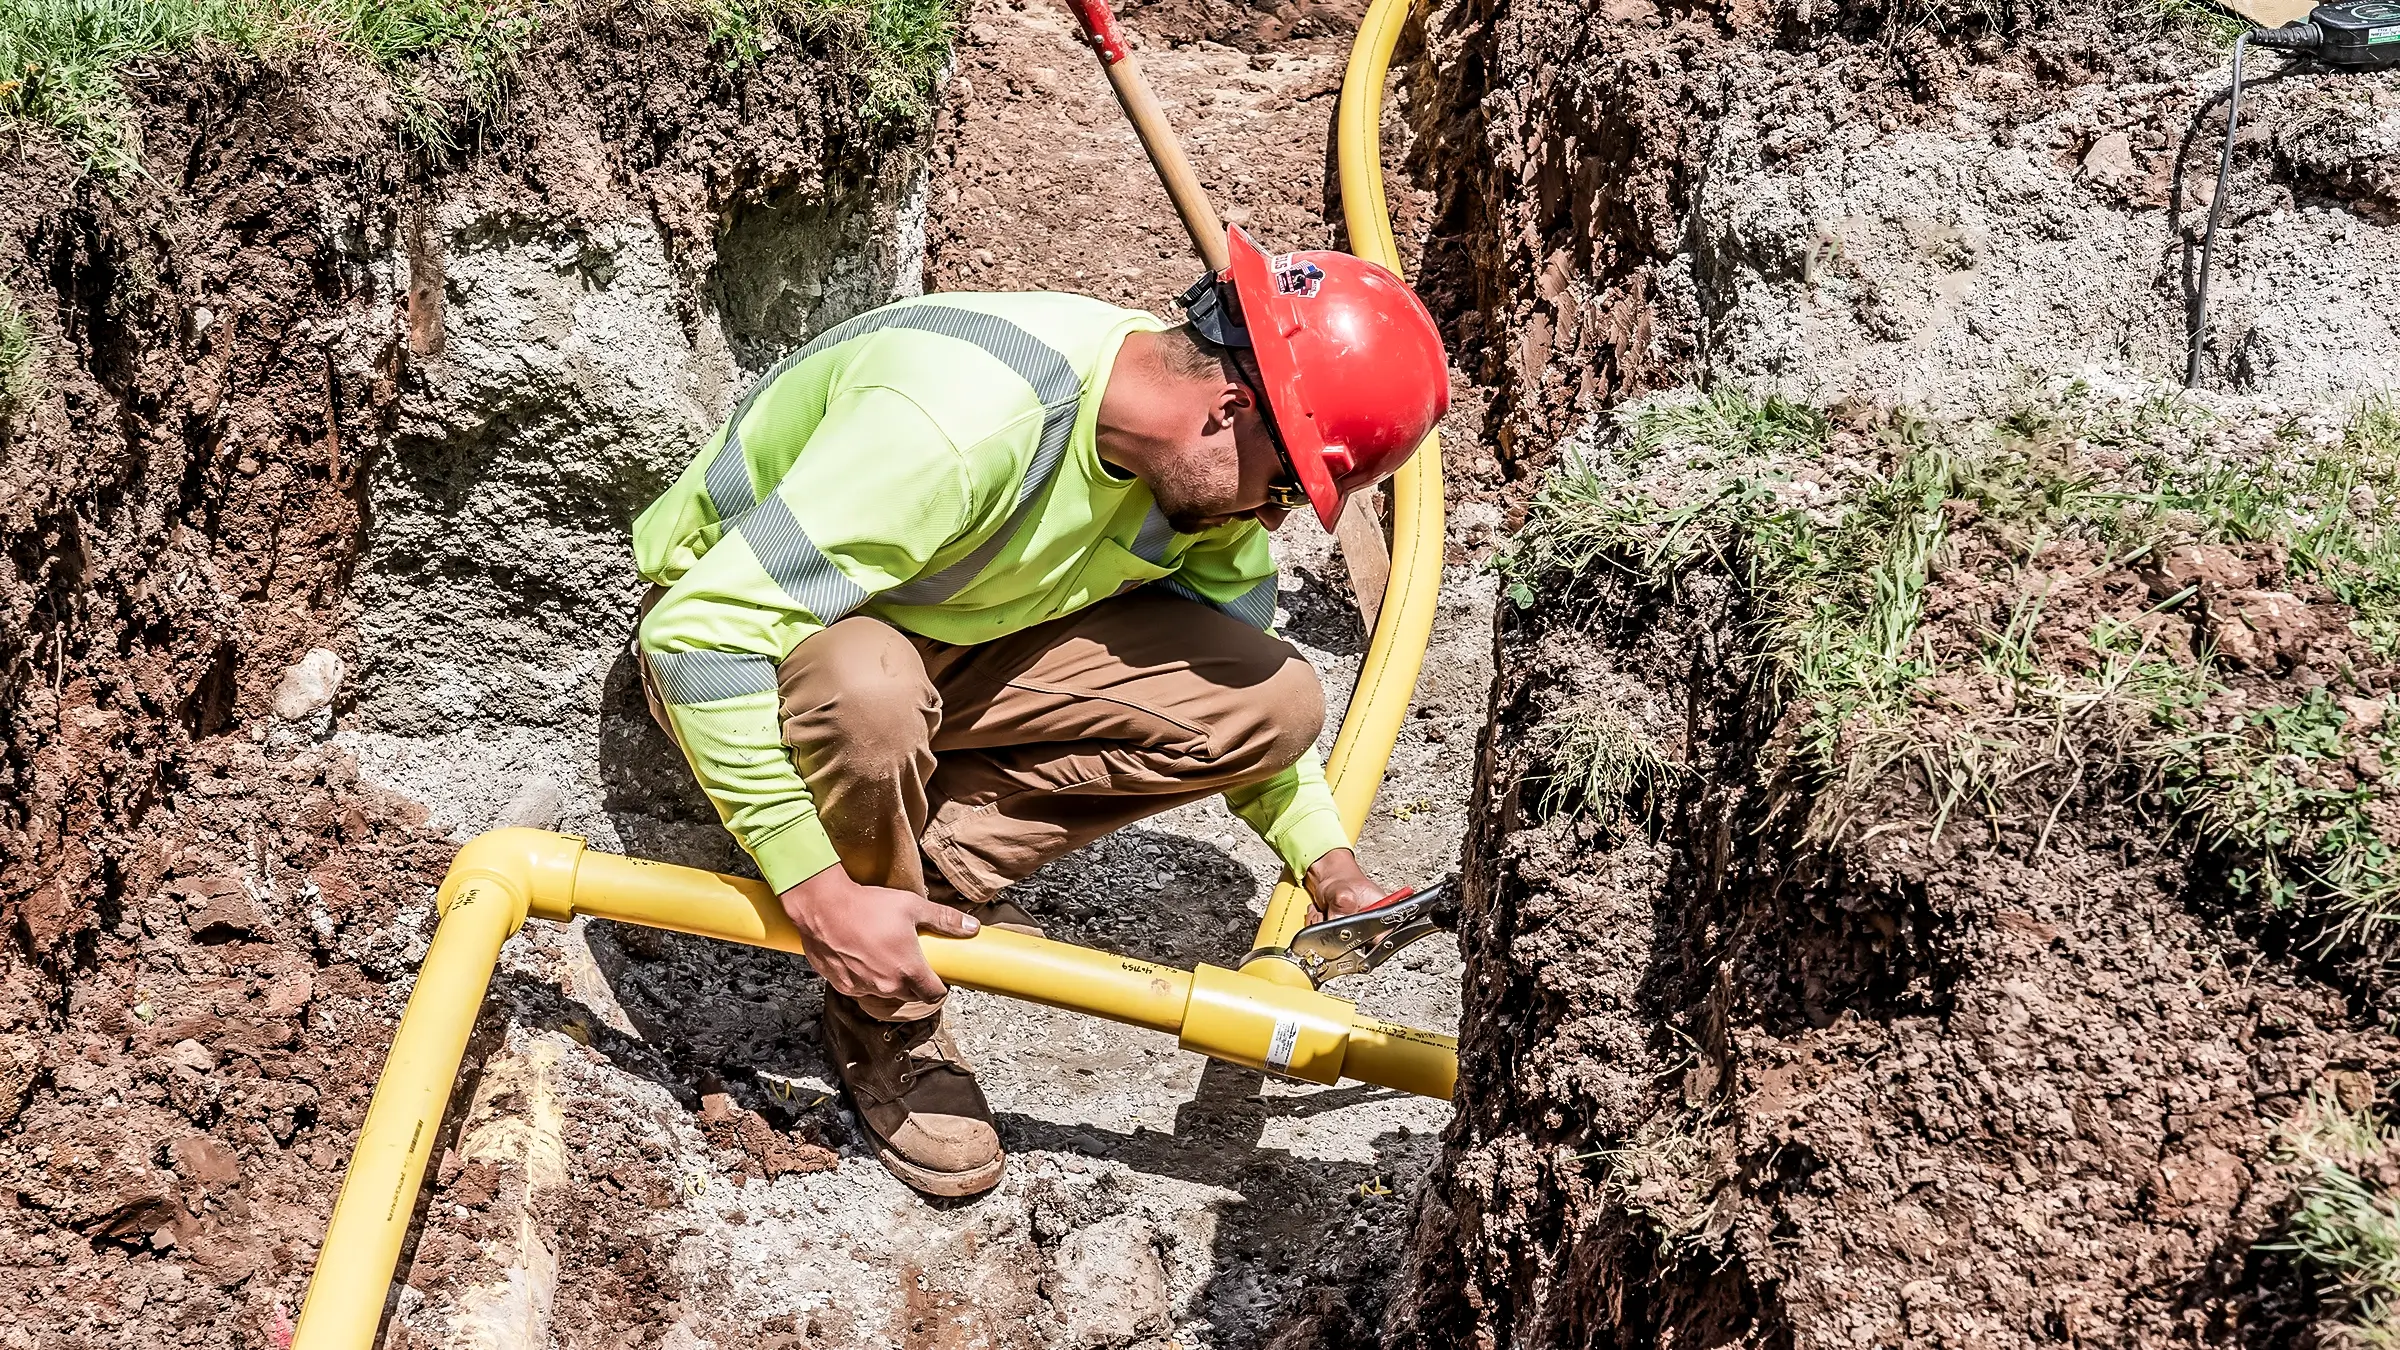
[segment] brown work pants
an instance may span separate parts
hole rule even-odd
[[[781,734],[846,871],[854,881],[925,893],[920,849],[967,900],[982,902],[1050,861],[1134,820],[1273,776],[1299,759],[1319,735],[1324,713],[1321,685],[1308,663],[1290,644],[1203,605],[1160,593],[1136,592],[980,645],[937,643],[861,615],[842,620],[803,640],[780,665]],[[643,675],[653,715],[672,732],[645,663]],[[870,1008],[877,1015],[903,1021],[908,1010]]]

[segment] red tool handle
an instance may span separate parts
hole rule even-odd
[[[1107,0],[1066,0],[1079,23],[1085,39],[1093,48],[1105,66],[1113,66],[1125,57],[1128,51]]]

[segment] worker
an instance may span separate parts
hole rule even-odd
[[[830,1059],[889,1170],[928,1195],[971,1195],[998,1183],[1006,1159],[983,1094],[940,1021],[945,987],[923,960],[919,931],[969,938],[983,922],[1039,932],[1004,890],[1048,862],[1134,820],[1219,793],[1305,883],[1318,916],[1351,914],[1386,894],[1358,863],[1312,748],[1325,716],[1319,679],[1297,650],[1272,634],[1278,586],[1266,534],[1304,505],[1330,529],[1346,497],[1394,473],[1447,408],[1444,348],[1424,304],[1391,272],[1340,252],[1267,255],[1235,227],[1229,268],[1186,292],[1184,324],[1066,294],[942,294],[894,303],[838,325],[774,365],[632,530],[645,596],[635,644],[651,709],[794,923],[827,990],[821,1028]]]

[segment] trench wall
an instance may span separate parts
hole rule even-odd
[[[497,115],[448,106],[456,148],[436,154],[406,136],[400,96],[386,76],[329,52],[203,53],[128,70],[125,114],[140,133],[143,171],[106,180],[55,135],[11,125],[11,172],[0,176],[0,281],[26,317],[34,348],[31,389],[0,423],[0,1162],[8,1336],[23,1344],[249,1346],[285,1338],[324,1224],[458,831],[508,806],[648,847],[647,822],[705,804],[659,801],[648,777],[600,784],[585,765],[620,732],[608,708],[640,709],[618,663],[636,590],[622,529],[747,377],[800,332],[914,285],[926,118],[864,116],[870,75],[838,31],[784,36],[737,60],[698,11],[600,5],[549,16],[515,58]],[[672,783],[671,750],[636,742],[624,757]]]
[[[1410,1296],[1386,1324],[1390,1345],[2112,1343],[2235,1335],[2249,1240],[2270,1220],[2264,1119],[2325,1073],[2384,1053],[2355,1040],[2340,995],[2299,976],[2257,995],[2295,1039],[2252,1060],[2221,988],[2096,974],[2240,960],[2178,900],[2186,858],[2148,821],[2077,808],[2080,847],[2027,871],[2023,847],[1909,864],[1903,846],[1822,856],[1779,831],[1772,785],[1752,776],[1773,726],[1753,697],[1750,600],[1721,573],[1668,597],[1597,581],[1573,605],[1546,593],[1523,613],[1504,603],[1471,833],[1460,1111],[1422,1205]],[[1414,77],[1415,167],[1434,195],[1425,282],[1483,393],[1512,523],[1562,453],[1595,447],[1613,410],[1650,390],[1730,380],[1827,405],[1995,415],[2065,377],[2166,395],[2182,372],[2185,249],[2168,221],[2176,161],[2193,108],[2225,78],[2222,41],[2125,6],[1572,6],[1471,0],[1432,8]],[[2334,407],[2387,385],[2399,246],[2388,171],[2396,91],[2384,78],[2279,80],[2255,92],[2217,266],[2210,384],[2292,407]],[[1631,834],[1535,809],[1546,729],[1588,707],[1609,708],[1679,754],[1684,775]],[[2106,1112],[2163,1093],[2252,1124],[2201,1126],[2183,1105],[2121,1133]],[[2076,1045],[2165,1045],[2171,1076],[2076,1059]]]
[[[646,712],[627,646],[642,586],[631,567],[630,525],[769,364],[835,322],[921,288],[925,170],[914,147],[725,213],[705,269],[680,268],[657,224],[643,213],[595,220],[562,215],[471,188],[438,204],[417,247],[390,260],[401,280],[430,273],[442,294],[439,332],[399,402],[393,443],[368,486],[369,531],[358,585],[360,697],[340,736],[368,777],[429,806],[463,838],[500,820],[549,820],[615,850],[727,869],[745,865]]]

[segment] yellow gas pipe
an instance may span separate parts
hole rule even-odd
[[[528,829],[502,829],[479,836],[460,851],[436,897],[441,919],[377,1085],[325,1237],[293,1342],[294,1350],[363,1350],[372,1345],[425,1168],[500,946],[530,917],[565,923],[580,914],[799,953],[802,941],[772,892],[762,882],[587,850],[581,838]],[[1359,1016],[1346,1000],[1204,964],[1191,972],[989,927],[972,940],[924,936],[927,961],[945,981],[1177,1035],[1184,1049],[1326,1085],[1345,1078],[1427,1096],[1449,1096],[1457,1064],[1452,1038]]]
[[[1437,611],[1444,547],[1444,501],[1438,435],[1432,435],[1392,480],[1394,545],[1392,573],[1379,618],[1327,766],[1327,776],[1348,833],[1355,840],[1364,827],[1414,691]],[[1380,114],[1389,62],[1409,13],[1409,0],[1374,0],[1353,42],[1337,116],[1337,162],[1345,222],[1353,253],[1400,273],[1401,263],[1387,213],[1380,156]],[[1288,878],[1272,894],[1254,946],[1261,953],[1284,949],[1304,924],[1309,897]],[[1242,971],[1277,983],[1305,987],[1308,978],[1292,963],[1267,954],[1247,961]]]
[[[293,1350],[365,1350],[373,1345],[430,1151],[502,943],[530,916],[566,923],[580,913],[798,953],[799,936],[763,883],[586,850],[580,838],[509,828],[482,835],[462,849],[438,893],[439,925],[394,1038],[325,1236],[292,1343]],[[1204,965],[1191,972],[988,928],[971,941],[925,936],[928,963],[946,981],[1178,1035],[1186,1049],[1328,1085],[1341,1077],[1447,1099],[1457,1076],[1454,1038],[1358,1016],[1349,1002],[1314,991],[1294,965],[1268,956],[1231,971]],[[1431,438],[1394,480],[1396,544],[1392,581],[1327,769],[1351,836],[1362,829],[1409,703],[1434,619],[1443,550],[1443,507],[1438,440]],[[1353,46],[1339,111],[1338,160],[1346,220],[1354,251],[1397,272],[1400,264],[1385,209],[1380,162],[1380,106],[1386,73],[1410,0],[1374,0]],[[1288,881],[1276,888],[1259,931],[1259,948],[1283,948],[1304,923],[1306,894]]]

